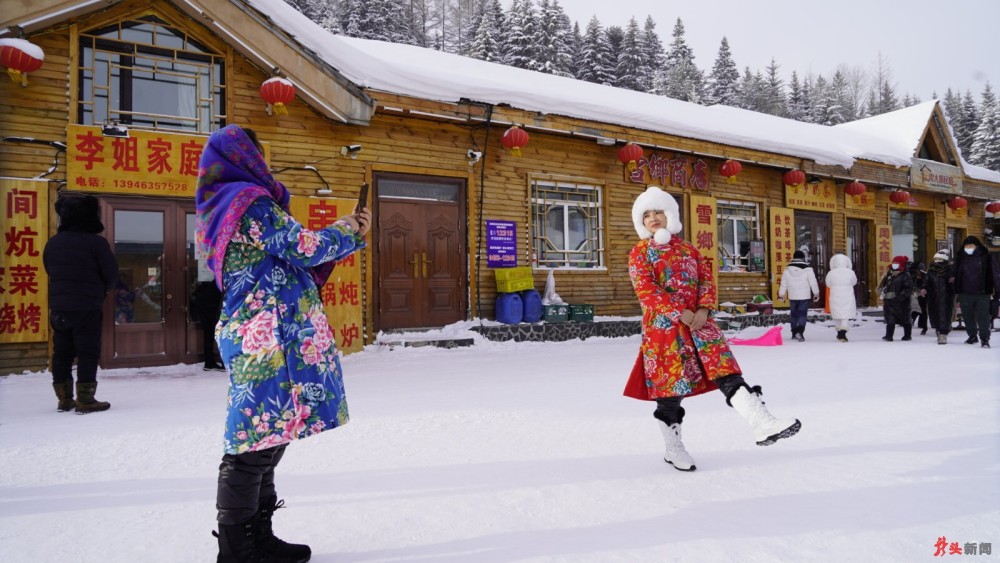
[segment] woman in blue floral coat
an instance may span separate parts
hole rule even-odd
[[[225,299],[215,337],[230,378],[224,452],[218,484],[219,561],[308,561],[312,553],[308,546],[285,543],[272,535],[271,516],[280,505],[274,487],[274,471],[288,443],[334,428],[349,421],[338,351],[317,288],[328,278],[335,262],[364,247],[364,238],[371,220],[368,210],[344,217],[325,229],[310,231],[288,214],[289,192],[270,174],[254,132],[232,125],[212,133],[201,157],[197,195],[197,239]]]

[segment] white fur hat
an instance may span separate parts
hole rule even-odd
[[[647,239],[653,237],[659,244],[666,244],[670,239],[672,234],[678,234],[682,229],[678,205],[673,196],[656,186],[651,186],[637,197],[632,207],[632,216],[635,229],[641,239]],[[664,211],[667,221],[667,228],[659,230],[655,235],[648,230],[643,223],[643,215],[648,211]]]

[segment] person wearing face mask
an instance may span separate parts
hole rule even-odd
[[[985,246],[974,236],[969,236],[964,240],[962,249],[957,255],[952,271],[951,281],[960,306],[968,338],[964,343],[972,345],[980,342],[982,348],[990,348],[990,314],[989,310],[991,297],[999,292],[993,260]]]
[[[890,342],[894,340],[895,325],[903,326],[904,334],[901,340],[906,341],[911,341],[912,321],[910,314],[910,303],[913,290],[913,284],[911,276],[905,269],[909,258],[901,255],[893,258],[889,270],[882,279],[878,287],[883,299],[883,310],[886,327],[886,333],[882,339]]]
[[[937,344],[946,346],[948,335],[951,331],[954,308],[954,294],[949,280],[953,264],[950,259],[947,249],[942,249],[935,254],[926,274],[925,285],[928,320],[937,337]]]
[[[627,397],[656,402],[654,417],[665,441],[664,460],[678,470],[693,471],[697,467],[681,441],[681,423],[686,412],[680,405],[682,399],[720,389],[730,406],[750,424],[758,445],[765,446],[798,433],[801,425],[798,419],[778,419],[768,411],[760,397],[761,388],[747,384],[722,332],[710,315],[716,301],[716,288],[710,261],[691,244],[678,236],[682,228],[677,203],[671,195],[654,186],[638,196],[632,208],[633,223],[640,240],[629,253],[629,274],[643,312],[643,334],[639,352],[624,392]]]

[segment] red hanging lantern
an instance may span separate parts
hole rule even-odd
[[[19,82],[23,86],[28,86],[27,74],[36,71],[42,66],[44,59],[44,53],[41,48],[23,39],[0,39],[0,65],[7,67],[7,72],[12,81]]]
[[[960,196],[955,196],[948,201],[947,204],[950,209],[955,210],[961,209],[967,207],[968,203],[966,199]]]
[[[1000,214],[1000,201],[996,201],[990,203],[986,205],[985,210],[992,214]]]
[[[517,157],[521,157],[521,148],[527,145],[530,138],[527,132],[515,125],[505,131],[502,137],[501,142],[503,146],[511,151],[513,156]]]
[[[735,183],[736,177],[742,170],[742,166],[738,161],[732,160],[726,160],[720,167],[719,171],[722,176],[726,178],[727,183]]]
[[[801,185],[805,182],[805,174],[800,170],[790,170],[783,175],[783,181],[784,185],[793,187]]]
[[[629,142],[618,150],[617,157],[626,167],[629,172],[634,171],[637,167],[637,161],[643,157],[643,150],[639,145]]]
[[[272,112],[272,107],[275,114],[280,115],[288,115],[286,104],[290,103],[295,98],[295,87],[289,80],[279,77],[275,77],[267,80],[261,84],[259,92],[261,97],[267,104],[267,112],[270,116]]]
[[[907,191],[903,190],[894,190],[890,195],[890,200],[894,203],[900,205],[906,204],[910,199],[910,195]]]
[[[845,185],[845,193],[851,196],[857,196],[865,193],[867,189],[866,185],[857,180],[855,180]]]

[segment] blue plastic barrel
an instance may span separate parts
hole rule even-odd
[[[541,296],[537,290],[532,289],[520,292],[521,297],[523,304],[523,316],[522,321],[528,323],[535,323],[540,321],[542,317],[543,311]]]
[[[522,300],[519,294],[515,293],[503,293],[498,295],[496,302],[496,317],[497,321],[508,324],[516,324],[522,321],[524,310]]]

